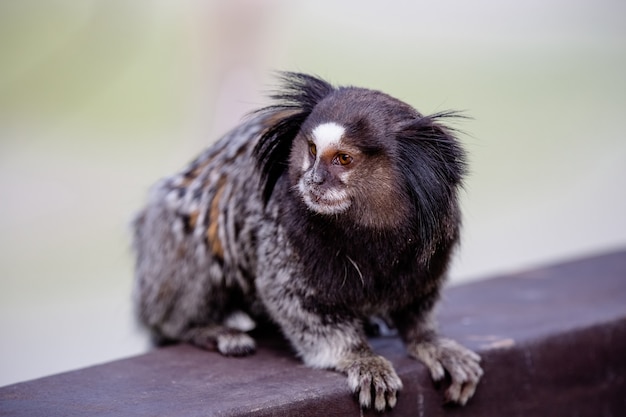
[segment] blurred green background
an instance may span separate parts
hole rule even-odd
[[[131,305],[132,267],[128,222],[144,200],[148,188],[157,178],[174,172],[233,125],[248,111],[266,103],[262,93],[272,88],[271,71],[283,69],[315,73],[335,83],[378,88],[414,105],[423,113],[459,108],[472,118],[455,126],[466,133],[462,138],[471,155],[471,171],[463,198],[466,231],[449,279],[453,284],[569,258],[626,246],[626,116],[626,3],[618,0],[532,0],[524,2],[469,1],[339,1],[239,0],[235,1],[163,0],[2,0],[0,12],[0,386],[142,352],[149,346],[133,322]]]

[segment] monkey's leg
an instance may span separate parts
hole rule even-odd
[[[396,323],[405,342],[410,355],[424,363],[429,370],[434,381],[441,381],[447,373],[450,377],[451,382],[445,393],[446,401],[465,405],[474,394],[483,372],[480,366],[480,356],[451,339],[439,337],[436,332],[434,322],[430,316],[424,318],[409,312],[405,312],[397,316]]]
[[[139,318],[150,329],[157,340],[185,342],[207,350],[216,350],[227,356],[241,356],[253,353],[255,349],[255,342],[246,332],[254,328],[255,323],[247,314],[238,310],[228,312],[221,309],[210,306],[210,299],[216,299],[228,303],[229,292],[210,282],[204,282],[204,287],[199,290],[193,285],[194,281],[184,274],[165,273],[141,276],[147,282],[139,292],[136,299]],[[167,269],[156,268],[159,272]]]
[[[315,368],[332,369],[346,374],[349,386],[353,393],[358,396],[361,407],[366,408],[373,406],[379,412],[396,405],[397,393],[402,387],[402,383],[390,362],[381,356],[374,354],[368,345],[359,320],[335,317],[325,319],[319,315],[304,308],[301,301],[296,297],[279,289],[278,291],[268,291],[266,301],[273,319],[279,324],[306,365]]]
[[[300,333],[291,338],[294,345],[300,354],[304,362],[311,367],[334,369],[347,375],[348,386],[357,397],[362,408],[368,408],[372,406],[379,411],[395,407],[397,399],[397,393],[402,387],[402,383],[390,362],[383,357],[373,353],[360,329],[361,323],[345,322],[324,326],[316,315],[308,321],[312,325],[307,332]]]

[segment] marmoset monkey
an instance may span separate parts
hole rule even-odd
[[[272,96],[274,104],[259,111],[205,151],[180,173],[162,180],[152,188],[147,205],[134,220],[134,246],[136,253],[136,305],[139,318],[158,338],[184,342],[232,356],[249,355],[255,350],[255,342],[246,332],[255,327],[254,317],[266,317],[278,325],[306,366],[342,371],[363,408],[373,407],[380,411],[394,407],[402,383],[389,361],[371,351],[362,326],[369,315],[390,317],[405,343],[409,354],[425,363],[435,381],[449,374],[451,382],[445,393],[447,401],[464,404],[472,397],[482,373],[478,355],[453,341],[437,336],[432,315],[452,252],[459,239],[460,218],[458,193],[466,167],[465,153],[451,130],[442,123],[449,113],[424,116],[408,105],[379,91],[353,87],[334,87],[320,78],[298,73],[282,73],[282,90]]]

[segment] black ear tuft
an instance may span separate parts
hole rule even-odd
[[[288,162],[293,140],[299,131],[302,124],[310,114],[315,106],[325,97],[335,90],[327,81],[305,74],[290,72],[280,72],[279,77],[281,84],[281,89],[270,96],[276,103],[256,112],[266,115],[268,120],[277,117],[277,121],[267,128],[260,138],[255,148],[255,154],[262,178],[263,195],[264,203],[268,201],[278,180],[288,167]]]
[[[316,105],[325,97],[335,90],[332,85],[320,78],[306,74],[293,72],[278,72],[278,78],[281,85],[280,90],[269,96],[277,103],[265,109],[279,108],[282,109],[295,109],[310,113]]]
[[[455,131],[441,123],[441,119],[458,118],[465,117],[457,112],[444,112],[429,116],[419,117],[404,126],[397,136],[398,140],[397,159],[400,172],[405,181],[406,188],[417,212],[419,224],[417,226],[424,244],[442,236],[446,227],[445,221],[449,217],[441,214],[449,213],[455,202],[458,190],[461,185],[467,169],[466,155],[461,145],[454,135]]]

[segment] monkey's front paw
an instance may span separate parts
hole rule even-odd
[[[447,372],[452,380],[445,394],[446,401],[465,405],[473,395],[483,372],[479,364],[481,360],[480,356],[452,340],[443,338],[411,344],[408,348],[411,355],[420,360],[429,368],[433,380],[438,381],[442,380]]]
[[[390,362],[384,358],[379,356],[359,357],[346,367],[349,387],[354,393],[358,395],[361,407],[368,408],[372,405],[372,397],[374,400],[374,408],[379,411],[384,411],[387,407],[392,408],[396,405],[397,396],[397,392],[402,389],[402,383]]]
[[[254,339],[245,333],[234,329],[230,329],[219,334],[216,341],[218,351],[225,356],[246,356],[254,353],[256,346]]]

